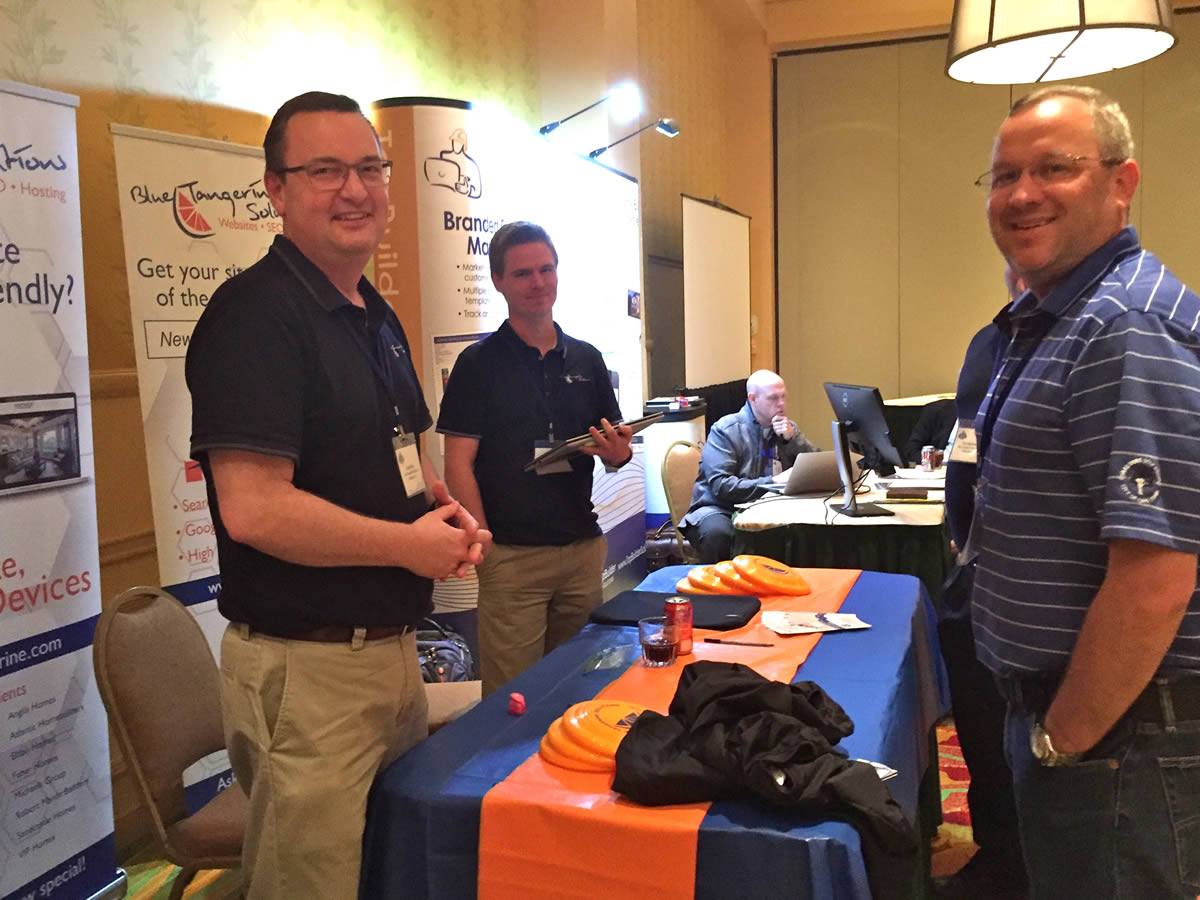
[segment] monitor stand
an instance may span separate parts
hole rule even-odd
[[[872,503],[859,503],[856,497],[846,424],[840,420],[833,420],[832,425],[832,434],[839,473],[844,490],[843,504],[830,504],[830,509],[841,515],[849,517],[882,517],[896,515],[893,511]]]

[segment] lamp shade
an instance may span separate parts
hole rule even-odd
[[[1174,44],[1170,0],[956,0],[948,45],[946,73],[955,80],[983,84],[1012,84],[1044,82],[1078,78],[1140,63],[1166,51]]]

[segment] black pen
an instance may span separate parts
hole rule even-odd
[[[703,642],[718,644],[724,644],[757,647],[771,647],[776,646],[772,643],[763,643],[742,641],[712,637],[705,637]]]

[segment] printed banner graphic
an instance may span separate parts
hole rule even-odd
[[[85,297],[83,277],[74,97],[0,81],[0,721],[0,899],[91,897],[120,881],[115,867],[107,720],[95,683],[90,645],[101,606]]]
[[[261,258],[283,226],[269,203],[262,181],[264,157],[259,149],[114,124],[113,134],[136,358],[161,584],[192,609],[217,656],[225,621],[216,610],[220,564],[200,465],[190,459],[191,403],[183,372],[189,338],[212,293],[224,280]]]

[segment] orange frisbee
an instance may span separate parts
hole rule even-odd
[[[799,596],[811,593],[811,587],[797,570],[787,565],[763,556],[749,555],[739,555],[732,562],[735,569],[745,580],[757,586],[759,590],[767,594]]]

